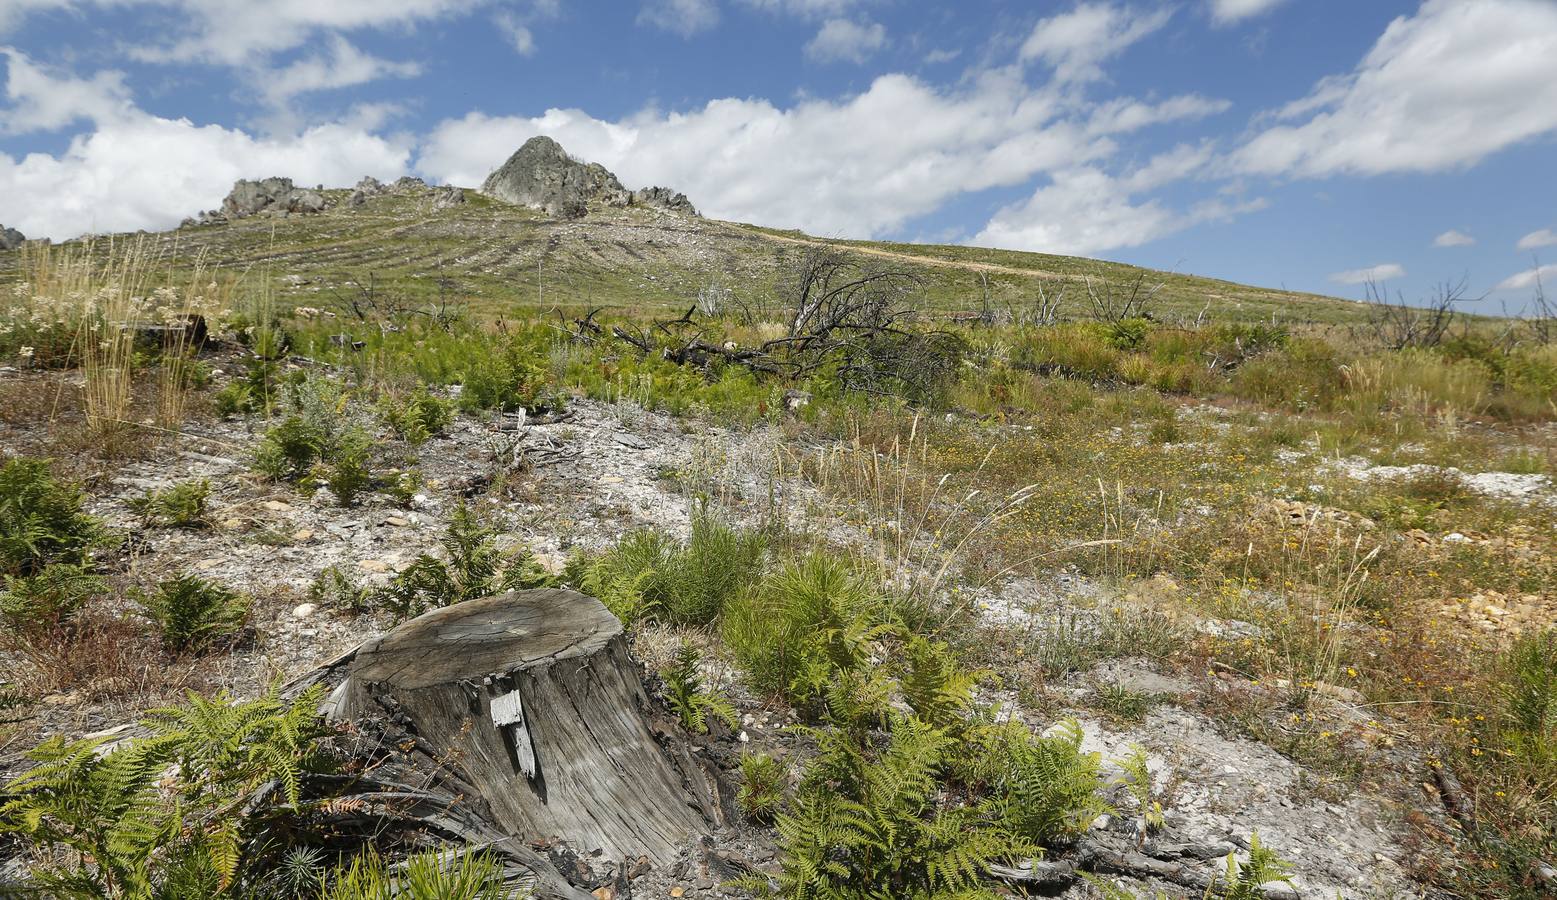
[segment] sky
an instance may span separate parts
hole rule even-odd
[[[1518,311],[1542,281],[1557,286],[1557,0],[947,0],[0,0],[0,224],[58,240],[95,232],[166,228],[219,203],[236,179],[283,175],[308,185],[347,186],[364,175],[476,186],[529,136],[550,134],[575,156],[607,165],[630,187],[668,185],[685,192],[706,215],[839,237],[926,241],[1091,256],[1275,287],[1359,298],[1371,280],[1412,302],[1463,279],[1480,312]]]

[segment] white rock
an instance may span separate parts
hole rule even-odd
[[[294,608],[292,612],[293,617],[299,619],[305,619],[312,615],[317,609],[317,605],[313,603],[303,603]]]

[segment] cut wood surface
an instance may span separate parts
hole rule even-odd
[[[599,849],[615,860],[642,854],[655,861],[670,861],[689,839],[707,833],[724,820],[712,767],[699,763],[676,724],[643,691],[638,666],[630,657],[621,624],[598,600],[567,590],[515,591],[435,610],[363,645],[343,667],[345,675],[325,710],[333,719],[387,722],[476,794],[501,831],[526,840],[561,840],[584,852]]]

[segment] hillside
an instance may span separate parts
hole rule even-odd
[[[324,191],[332,206],[321,214],[242,218],[224,224],[185,226],[159,238],[170,253],[276,281],[278,295],[313,306],[344,282],[373,278],[382,289],[417,301],[436,294],[439,277],[455,282],[444,288],[470,300],[474,309],[496,312],[531,306],[572,308],[602,306],[634,311],[683,305],[709,285],[723,285],[749,301],[770,293],[791,260],[811,244],[835,247],[922,278],[925,301],[943,311],[977,311],[986,296],[996,309],[1031,303],[1041,291],[1063,297],[1069,314],[1087,313],[1086,278],[1124,292],[1139,278],[1161,287],[1154,309],[1161,315],[1193,318],[1204,310],[1221,321],[1358,322],[1362,309],[1357,303],[1322,296],[1257,287],[1082,258],[966,247],[838,240],[645,208],[615,208],[596,202],[584,218],[560,218],[464,190],[465,203],[439,203],[433,190],[375,195],[358,207],[348,204],[349,190]],[[0,254],[0,278],[14,277],[17,254]]]

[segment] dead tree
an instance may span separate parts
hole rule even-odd
[[[1372,340],[1389,350],[1436,347],[1446,338],[1458,313],[1458,305],[1464,302],[1473,302],[1482,298],[1467,298],[1467,280],[1441,283],[1423,305],[1412,306],[1406,303],[1402,294],[1397,292],[1395,300],[1391,300],[1385,287],[1370,279],[1364,287],[1368,313],[1367,327]]]
[[[1147,271],[1142,270],[1122,289],[1109,280],[1087,276],[1084,281],[1094,318],[1098,321],[1110,325],[1116,325],[1129,319],[1151,319],[1153,302],[1166,283],[1147,284]]]

